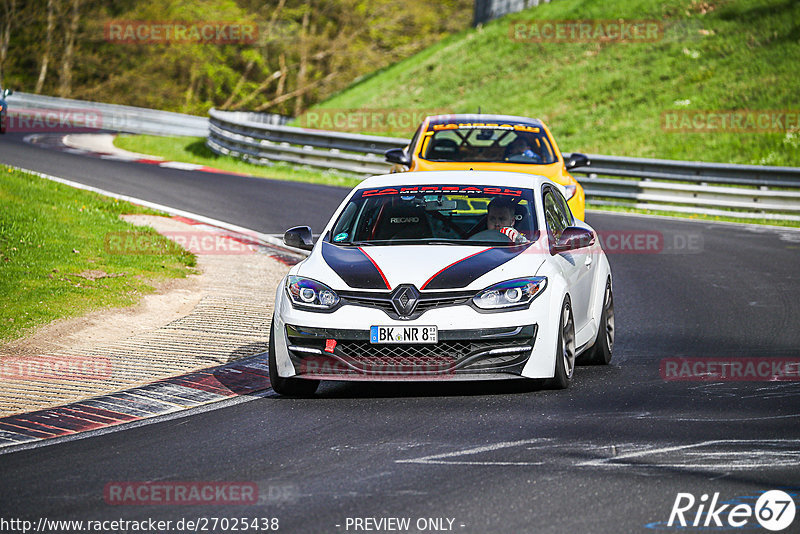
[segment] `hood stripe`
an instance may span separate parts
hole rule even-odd
[[[384,275],[375,262],[360,248],[347,248],[339,247],[323,241],[322,246],[322,256],[325,261],[350,287],[366,289],[391,289]]]
[[[391,287],[383,272],[373,258],[371,258],[367,252],[363,250],[360,246],[358,249],[365,255],[374,266],[380,275],[387,289],[391,290]]]
[[[465,287],[483,275],[516,257],[528,248],[531,243],[519,246],[496,248],[490,248],[475,254],[468,256],[444,269],[435,275],[424,284],[422,289],[453,289]]]
[[[491,250],[492,249],[488,248],[481,251],[475,253],[471,255],[456,261],[445,267],[436,273],[425,282],[420,289],[424,290],[432,280],[441,274],[441,273],[457,264],[470,258]]]

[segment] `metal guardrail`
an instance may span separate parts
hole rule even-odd
[[[544,3],[548,3],[552,0],[475,0],[473,12],[473,27],[482,24],[511,13],[515,13]]]
[[[50,121],[55,125],[51,128],[56,131],[63,131],[64,127],[76,127],[93,126],[100,129],[121,132],[158,135],[195,136],[208,136],[208,117],[203,117],[137,107],[109,104],[15,92],[7,98],[9,116],[23,114],[23,119],[34,124],[38,121]],[[20,126],[24,129],[26,123],[20,122]]]
[[[656,210],[767,219],[800,220],[800,168],[726,164],[597,155],[589,155],[591,165],[570,170],[584,187],[587,197],[593,205],[625,206]],[[207,145],[214,151],[266,165],[280,161],[326,169],[336,169],[362,175],[382,174],[389,171],[390,165],[384,161],[382,154],[386,149],[402,147],[408,144],[408,139],[344,133],[265,124],[257,121],[257,114],[234,114],[211,109]]]
[[[277,161],[343,171],[363,175],[384,174],[392,167],[384,161],[383,154],[386,150],[407,144],[405,139],[316,130],[280,125],[264,125],[257,113],[227,112],[211,109],[209,132],[207,144],[211,150],[220,154],[230,155],[258,164],[268,165]]]

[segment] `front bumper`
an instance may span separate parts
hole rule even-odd
[[[286,324],[282,331],[289,358],[299,378],[339,380],[429,380],[449,378],[459,380],[505,378],[519,377],[533,350],[538,328],[537,324],[513,327],[439,331],[438,344],[370,344],[368,330],[337,329],[309,327]]]

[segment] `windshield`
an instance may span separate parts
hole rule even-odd
[[[350,200],[336,222],[329,240],[338,245],[467,244],[472,245],[507,246],[535,240],[537,234],[531,190],[486,186],[454,186],[431,185],[427,186],[399,186],[359,190]]]
[[[526,164],[551,164],[556,162],[557,158],[545,133],[541,128],[521,125],[507,126],[495,125],[491,127],[456,124],[435,124],[433,128],[433,134],[429,136],[422,158],[431,161],[464,162],[500,162]]]

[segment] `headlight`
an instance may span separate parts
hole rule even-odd
[[[293,305],[302,308],[314,308],[322,310],[327,310],[336,306],[339,302],[339,298],[337,294],[327,286],[321,283],[311,279],[295,276],[288,276],[286,284],[286,291]]]
[[[527,305],[540,293],[545,289],[547,281],[546,277],[532,277],[530,278],[523,278],[506,281],[493,285],[477,294],[473,299],[473,303],[480,309],[490,310],[514,307]]]
[[[577,190],[577,186],[575,185],[568,185],[564,186],[565,191],[564,194],[566,200],[570,200],[571,198],[575,196]]]

